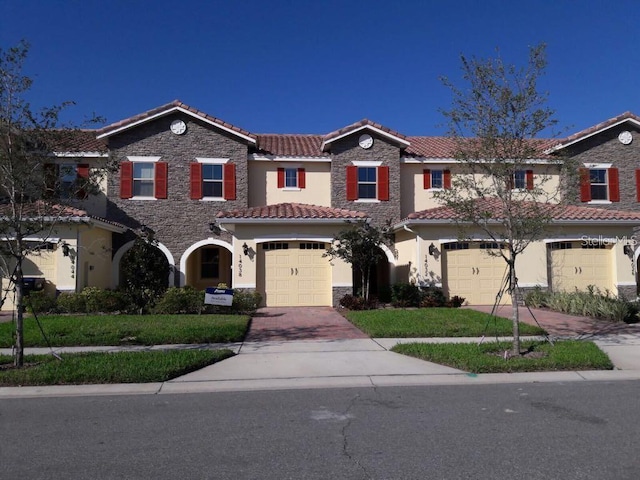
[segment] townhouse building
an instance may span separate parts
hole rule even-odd
[[[405,135],[366,119],[323,135],[281,134],[254,134],[186,105],[178,100],[94,131],[70,131],[53,161],[61,176],[84,175],[90,169],[103,169],[112,161],[118,168],[106,176],[100,193],[70,207],[48,250],[33,260],[26,274],[46,278],[51,290],[80,290],[86,286],[116,288],[123,254],[132,246],[136,231],[151,230],[171,268],[168,285],[202,288],[223,283],[231,287],[258,290],[268,306],[336,305],[341,297],[357,288],[357,277],[349,264],[322,256],[330,241],[352,221],[365,220],[381,225],[390,222],[396,235],[394,248],[382,247],[384,258],[374,272],[373,289],[378,294],[395,282],[442,286],[447,294],[464,296],[470,304],[492,304],[505,277],[505,261],[486,252],[500,247],[480,232],[470,229],[462,240],[454,221],[454,213],[434,199],[434,193],[451,187],[452,178],[463,173],[461,165],[453,158],[454,144],[450,138]],[[584,289],[591,285],[616,295],[636,298],[638,254],[633,233],[640,224],[640,119],[629,112],[554,143],[547,142],[527,167],[513,176],[513,190],[529,190],[544,175],[553,189],[560,181],[559,156],[574,158],[579,164],[580,190],[571,207],[554,209],[545,237],[531,244],[518,260],[519,284],[523,289],[538,287],[559,290]],[[497,209],[489,200],[482,208]]]

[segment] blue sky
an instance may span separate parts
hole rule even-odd
[[[25,72],[36,79],[29,97],[34,105],[52,105],[71,99],[78,104],[64,114],[64,121],[80,122],[94,111],[111,123],[177,99],[254,133],[327,133],[366,117],[408,135],[439,135],[445,131],[440,110],[450,106],[450,94],[438,78],[444,74],[459,84],[460,55],[483,57],[494,56],[498,47],[505,62],[525,65],[529,46],[546,42],[549,66],[540,86],[550,92],[549,105],[556,110],[560,125],[572,133],[629,110],[640,115],[640,98],[637,81],[640,64],[640,2],[632,0],[602,1],[511,1],[483,0],[433,1],[373,0],[357,2],[321,1],[192,1],[0,0],[0,46],[6,49],[24,38],[32,44]]]

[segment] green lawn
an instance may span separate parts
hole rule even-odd
[[[473,337],[485,335],[490,336],[507,336],[512,334],[512,322],[506,319],[492,316],[488,314],[468,309],[438,308],[426,308],[413,310],[395,309],[385,309],[362,311],[350,311],[345,315],[357,327],[372,337],[385,338],[442,337]],[[545,330],[520,322],[520,334],[525,335],[536,335],[543,334]]]
[[[21,369],[12,368],[13,359],[9,356],[0,356],[0,386],[54,385],[163,382],[196,370],[233,356],[233,352],[226,350],[172,350],[137,352],[61,354],[62,362],[52,356],[38,355],[29,355],[25,357],[25,367]]]
[[[40,321],[52,346],[137,345],[148,345],[235,342],[243,339],[248,329],[250,317],[238,315],[103,315],[69,316],[58,315],[40,317]],[[25,347],[42,347],[47,346],[34,318],[26,318],[24,325]],[[0,328],[0,347],[11,347],[14,343],[12,338],[14,327],[13,323],[1,323]]]
[[[524,372],[538,371],[585,370],[611,370],[613,366],[607,355],[603,352],[592,342],[575,341],[557,341],[553,346],[546,342],[523,342],[521,352],[530,349],[533,353],[528,356],[512,357],[505,359],[503,353],[510,350],[511,346],[510,342],[490,342],[479,345],[475,343],[464,344],[460,343],[438,344],[418,343],[400,344],[393,347],[392,351],[473,373]]]

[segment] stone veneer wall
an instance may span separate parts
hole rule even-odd
[[[340,299],[346,295],[353,293],[353,287],[332,287],[332,303],[335,308],[340,307]]]
[[[401,221],[400,184],[400,149],[395,145],[389,143],[383,138],[371,133],[375,144],[369,149],[363,149],[357,144],[361,132],[357,132],[337,141],[331,147],[332,158],[331,173],[331,179],[332,207],[365,212],[372,218],[372,222],[381,226],[388,220],[396,222]],[[353,164],[352,161],[381,161],[383,166],[389,166],[389,201],[371,202],[363,202],[346,200],[346,167]]]
[[[225,233],[215,237],[209,230],[208,224],[213,222],[218,211],[248,207],[248,183],[247,160],[248,147],[240,139],[187,115],[176,113],[131,129],[109,138],[109,146],[119,161],[126,160],[128,156],[159,156],[160,160],[168,163],[168,198],[153,200],[120,199],[120,181],[118,173],[109,176],[108,191],[107,218],[138,229],[143,223],[155,231],[155,238],[170,250],[178,268],[180,259],[187,248],[199,241],[211,237],[231,243],[231,236]],[[203,201],[190,199],[190,163],[195,162],[197,157],[214,158],[227,158],[236,165],[236,201]],[[178,117],[187,123],[186,133],[182,135],[173,134],[168,127]],[[129,239],[122,237],[114,239],[114,251]]]
[[[634,285],[621,285],[617,286],[618,294],[619,298],[624,298],[628,300],[634,300],[638,298],[637,287]]]
[[[585,163],[611,163],[612,167],[619,168],[620,201],[609,204],[592,204],[593,207],[620,210],[638,210],[640,206],[637,199],[635,176],[635,170],[640,168],[640,130],[632,128],[630,124],[624,124],[601,133],[583,141],[571,148],[570,154],[583,168]],[[633,140],[631,144],[625,145],[618,140],[619,133],[626,130],[632,132]],[[580,202],[578,189],[577,205],[591,206],[587,203]]]

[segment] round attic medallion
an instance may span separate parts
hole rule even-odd
[[[627,131],[623,131],[618,135],[618,139],[622,144],[627,145],[631,143],[633,139],[631,132]]]
[[[369,136],[368,134],[364,134],[359,137],[358,143],[359,141],[359,146],[364,149],[368,149],[372,147],[373,143],[373,139],[370,134]]]
[[[186,131],[186,125],[184,121],[177,119],[172,122],[170,126],[171,131],[175,134],[180,135],[184,134]]]

